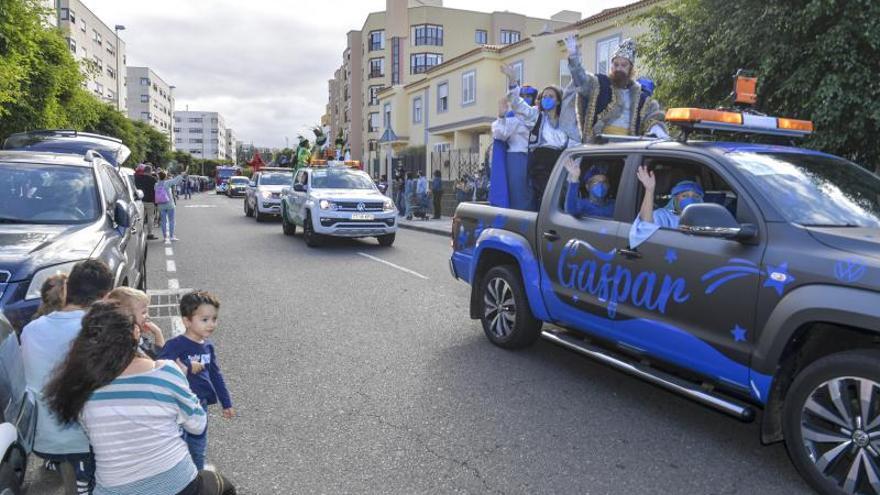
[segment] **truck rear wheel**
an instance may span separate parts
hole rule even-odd
[[[287,209],[283,206],[281,215],[282,219],[282,228],[285,235],[291,236],[295,235],[296,231],[296,225],[288,220]]]
[[[795,467],[814,489],[821,493],[834,494],[846,494],[880,492],[880,394],[880,352],[873,350],[857,350],[837,353],[819,359],[802,370],[795,378],[786,396],[783,412],[783,429],[786,446]]]
[[[482,279],[480,286],[481,306],[481,321],[485,334],[492,343],[502,348],[515,349],[530,346],[540,335],[542,322],[533,316],[517,268],[509,265],[491,268]]]

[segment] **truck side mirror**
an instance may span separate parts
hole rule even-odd
[[[687,206],[682,213],[679,225],[679,230],[693,235],[724,238],[742,241],[753,238],[757,233],[756,226],[749,224],[739,224],[727,208],[714,203],[695,203]]]
[[[123,228],[129,228],[131,223],[131,218],[125,203],[119,200],[114,204],[113,220],[116,225]]]
[[[306,188],[305,185],[301,184],[294,184],[293,189],[294,191],[299,192],[306,192]]]

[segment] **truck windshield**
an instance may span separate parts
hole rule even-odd
[[[777,207],[788,221],[806,226],[827,227],[855,227],[880,228],[880,178],[855,164],[836,157],[795,153],[765,153],[743,152],[729,155]]]
[[[331,169],[327,170],[315,170],[312,174],[312,188],[325,189],[374,189],[375,186],[372,180],[363,172],[344,169],[335,170]]]
[[[292,185],[292,181],[293,177],[292,173],[263,173],[260,177],[260,185]]]
[[[96,184],[92,169],[87,167],[48,165],[40,165],[0,163],[0,223],[55,224],[85,223],[95,221],[100,214]]]

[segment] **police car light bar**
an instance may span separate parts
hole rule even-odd
[[[813,123],[809,121],[763,116],[746,113],[693,108],[670,108],[666,114],[666,121],[684,127],[711,130],[796,137],[804,137],[813,132]]]

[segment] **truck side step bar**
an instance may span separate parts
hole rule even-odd
[[[700,386],[651,367],[613,355],[609,352],[580,339],[568,335],[562,332],[543,330],[541,336],[545,339],[561,346],[577,352],[606,365],[655,385],[673,392],[706,406],[734,417],[744,422],[750,422],[754,420],[756,414],[754,408],[738,403],[714,393],[704,390]]]

